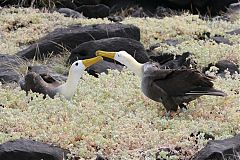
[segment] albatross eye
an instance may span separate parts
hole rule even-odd
[[[78,63],[75,63],[76,66],[78,66]]]

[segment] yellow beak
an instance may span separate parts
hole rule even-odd
[[[96,51],[96,56],[101,56],[109,58],[114,59],[116,52],[112,52],[102,51],[98,50],[100,51]]]
[[[86,68],[98,62],[103,60],[104,59],[100,56],[98,56],[93,58],[82,60],[83,65],[86,67]]]

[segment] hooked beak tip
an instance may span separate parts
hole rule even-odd
[[[111,52],[98,50],[97,52],[96,50],[96,54],[95,52],[96,56],[100,56],[109,58],[114,59],[116,52]]]

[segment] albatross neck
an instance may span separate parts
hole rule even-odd
[[[66,86],[71,88],[72,89],[76,89],[79,81],[82,75],[82,73],[80,74],[73,74],[69,73],[69,75],[65,84],[66,84]]]
[[[77,74],[73,74],[70,72],[68,76],[67,81],[59,87],[60,91],[60,93],[66,97],[67,99],[71,99],[71,98],[75,93],[77,89],[78,83],[83,73],[79,74],[75,75]]]
[[[126,57],[126,62],[125,60],[123,64],[129,68],[129,70],[130,70],[140,77],[142,77],[143,73],[143,65],[145,65],[138,62],[132,57]]]

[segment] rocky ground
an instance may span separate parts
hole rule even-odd
[[[86,159],[95,159],[97,154],[112,159],[157,159],[189,159],[205,146],[210,139],[223,139],[234,136],[240,132],[239,91],[240,37],[240,9],[233,9],[220,16],[208,18],[184,12],[175,12],[163,17],[135,17],[127,16],[131,11],[121,12],[121,24],[114,23],[110,17],[93,19],[84,18],[81,14],[76,17],[67,17],[63,14],[52,10],[27,8],[11,8],[1,8],[0,13],[0,71],[1,84],[0,89],[0,143],[13,139],[24,138],[36,140],[51,144],[55,144],[70,151],[72,155]],[[27,96],[20,88],[18,83],[26,73],[28,65],[38,66],[38,72],[48,73],[63,82],[67,75],[69,64],[76,58],[82,59],[93,56],[93,52],[105,45],[113,50],[115,45],[120,49],[124,48],[134,55],[134,50],[138,50],[136,57],[141,62],[147,61],[149,56],[156,56],[164,53],[181,54],[185,52],[191,52],[199,70],[216,77],[215,87],[226,92],[228,96],[223,98],[204,96],[190,103],[186,113],[181,113],[172,119],[168,120],[162,116],[165,110],[162,105],[148,99],[141,92],[139,86],[139,79],[126,69],[122,71],[107,71],[108,68],[122,70],[122,66],[106,61],[101,65],[92,68],[87,72],[93,75],[85,74],[79,85],[77,93],[71,102],[59,96],[54,99],[49,98],[43,99],[41,95],[32,92]],[[123,38],[109,38],[115,35]],[[129,45],[126,40],[130,41],[134,45]],[[209,67],[215,64],[219,68]],[[224,71],[227,65],[228,71]],[[160,114],[157,113],[160,107]]]

